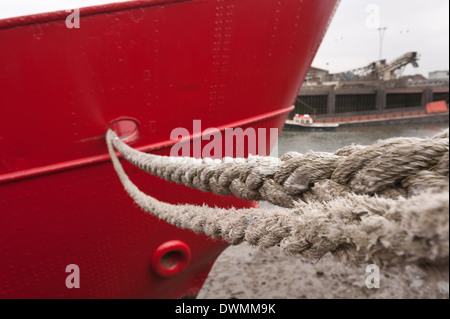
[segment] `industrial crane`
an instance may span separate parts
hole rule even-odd
[[[364,67],[336,74],[333,75],[335,80],[342,81],[351,81],[355,79],[360,80],[382,80],[386,81],[393,80],[397,79],[402,73],[405,67],[410,64],[416,68],[420,65],[418,65],[419,56],[417,52],[409,52],[388,63],[387,64],[386,60],[375,61]]]

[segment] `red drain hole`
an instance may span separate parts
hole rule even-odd
[[[162,277],[167,278],[173,277],[183,271],[188,265],[190,261],[191,257],[191,252],[188,245],[182,241],[176,240],[172,240],[164,243],[157,248],[153,254],[151,260],[151,268],[153,272]]]
[[[109,128],[113,130],[124,143],[131,143],[138,139],[139,135],[139,122],[137,119],[126,117],[122,117],[115,120],[110,123]]]

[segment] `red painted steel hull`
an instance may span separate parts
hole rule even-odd
[[[0,86],[1,90],[0,127],[0,298],[175,298],[197,294],[216,258],[227,247],[226,243],[178,229],[139,210],[124,192],[108,159],[104,137],[107,127],[116,119],[124,116],[138,119],[141,135],[132,147],[168,156],[171,147],[170,132],[178,126],[192,131],[192,120],[201,119],[203,128],[216,127],[222,129],[227,127],[282,128],[305,75],[320,44],[338,0],[225,0],[157,1],[138,1],[81,9],[81,29],[66,29],[66,11],[0,21]],[[124,165],[130,176],[142,190],[166,202],[216,205],[222,207],[250,207],[256,204],[231,197],[222,197],[167,183],[143,173],[130,165]],[[172,240],[181,240],[189,246],[192,256],[186,269],[170,279],[159,276],[150,270],[150,259],[159,245]],[[67,289],[65,268],[71,263],[80,267],[80,289]]]

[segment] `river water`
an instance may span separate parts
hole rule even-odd
[[[448,128],[449,122],[444,123],[420,124],[383,125],[377,126],[357,127],[339,128],[335,131],[317,131],[312,132],[304,131],[290,131],[284,130],[280,136],[278,143],[278,148],[275,149],[271,156],[277,156],[276,152],[278,149],[278,157],[288,152],[295,151],[301,153],[305,153],[309,151],[322,152],[333,152],[345,146],[353,144],[369,145],[374,143],[380,139],[385,139],[395,137],[430,137],[435,135],[444,129]]]

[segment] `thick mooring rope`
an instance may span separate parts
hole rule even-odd
[[[327,153],[312,153],[305,154],[289,153],[280,158],[251,156],[247,159],[226,158],[222,160],[200,159],[177,157],[163,157],[140,152],[119,141],[114,141],[114,146],[127,160],[146,172],[172,182],[207,192],[213,192],[220,195],[233,195],[246,200],[263,200],[282,207],[294,207],[296,202],[305,199],[312,201],[326,197],[333,198],[344,193],[353,192],[359,194],[378,194],[384,197],[395,198],[399,195],[408,196],[429,188],[448,189],[449,179],[449,143],[448,130],[432,139],[408,138],[399,138],[384,140],[370,146],[353,145],[340,150],[333,154]],[[312,187],[325,181],[327,185],[316,187],[314,192]],[[326,192],[316,192],[320,188],[325,188]]]
[[[449,248],[449,140],[448,131],[429,139],[401,138],[381,141],[371,146],[350,146],[333,153],[310,153],[306,154],[290,153],[280,159],[257,157],[246,159],[226,159],[219,161],[157,156],[136,151],[121,141],[114,132],[108,131],[106,140],[114,167],[126,191],[142,209],[178,227],[222,239],[233,244],[245,242],[262,249],[278,246],[288,254],[300,254],[307,258],[315,260],[330,252],[344,262],[358,264],[370,260],[382,264],[419,263],[448,264]],[[258,209],[225,209],[185,205],[173,205],[161,202],[141,192],[130,180],[118,160],[114,147],[129,161],[144,170],[167,180],[202,190],[254,200],[266,200],[288,208]]]

